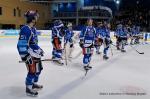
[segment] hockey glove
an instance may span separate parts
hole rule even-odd
[[[83,40],[80,40],[79,45],[82,49],[83,47]]]
[[[33,64],[33,60],[30,54],[28,54],[24,57],[22,57],[22,61],[26,61],[24,62],[29,65],[29,64]]]

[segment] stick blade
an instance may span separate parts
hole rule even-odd
[[[144,52],[140,52],[142,53],[138,53],[140,54],[144,54]]]

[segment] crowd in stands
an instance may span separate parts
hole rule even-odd
[[[121,21],[122,23],[130,26],[135,25],[139,25],[142,29],[142,31],[150,31],[150,17],[149,19],[150,15],[150,11],[143,9],[139,11],[137,10],[132,10],[122,11],[115,16],[113,20],[113,24],[117,24],[117,21]]]
[[[95,7],[92,8],[88,7],[90,8],[79,9],[78,14],[79,17],[93,17],[91,16],[100,17],[108,17],[113,19],[111,19],[110,23],[111,21],[112,30],[114,30],[117,25],[117,24],[121,22],[122,24],[127,25],[131,27],[134,25],[137,25],[141,27],[141,31],[150,31],[150,10],[142,9],[139,10],[135,9],[129,10],[131,9],[119,11],[114,15],[112,16],[114,17],[111,17],[111,12],[110,14],[108,10],[101,9],[103,8]],[[75,17],[77,16],[76,14],[78,13],[74,12],[55,12],[54,18],[55,17]],[[85,23],[83,22],[85,21],[81,22],[81,20],[78,21],[80,21],[78,26],[75,27],[75,29],[79,30],[85,25],[81,23]]]
[[[104,7],[88,7],[84,8],[80,8],[78,11],[78,16],[81,17],[89,17],[93,16],[98,17],[111,17],[112,13],[113,12],[109,11],[111,10]],[[77,16],[77,12],[76,11],[74,12],[66,12],[68,11],[63,12],[57,11],[53,11],[54,13],[54,15],[52,16],[57,17],[72,17]]]

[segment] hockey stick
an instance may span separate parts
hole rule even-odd
[[[112,43],[110,44],[117,48],[117,46]]]
[[[144,54],[144,52],[140,52],[131,45],[129,46],[139,54]]]
[[[66,51],[66,47],[64,48],[65,52],[65,63],[67,67],[67,57],[66,53],[67,55]]]
[[[38,61],[38,60],[34,62],[44,61],[53,61],[53,59],[44,59],[40,60]],[[19,61],[19,63],[25,63],[27,61]]]
[[[140,52],[131,45],[128,45],[139,54],[144,54],[144,52]],[[116,47],[116,45],[112,44],[112,45]]]
[[[113,53],[111,45],[110,44],[111,54],[113,57]]]

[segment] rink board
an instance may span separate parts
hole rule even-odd
[[[18,37],[19,33],[19,30],[0,30],[0,38],[14,38]],[[38,30],[38,35],[40,36],[47,37],[51,37],[51,35],[52,31],[50,30]],[[147,41],[150,41],[150,33],[142,32],[143,34],[143,39],[145,39],[145,35],[147,34]],[[113,31],[109,33],[111,34],[111,37],[113,39],[115,39],[114,35],[114,31]],[[78,36],[81,31],[74,31],[76,37],[77,36]]]

